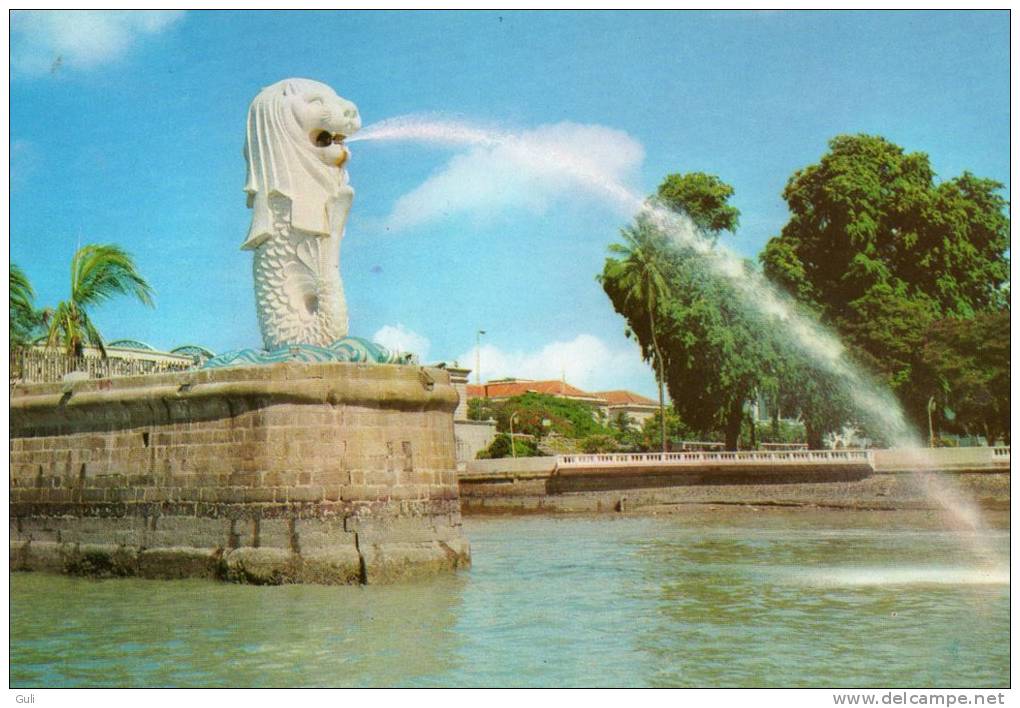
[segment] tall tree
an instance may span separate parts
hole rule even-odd
[[[655,365],[658,387],[660,415],[665,409],[664,396],[664,362],[657,334],[656,311],[660,302],[667,295],[664,255],[666,251],[665,237],[649,225],[647,220],[639,218],[638,222],[621,230],[623,242],[610,244],[607,250],[618,258],[607,258],[603,273],[598,277],[604,286],[608,283],[622,298],[622,306],[633,312],[640,312],[642,318],[647,318],[647,330],[651,345],[650,353]],[[667,449],[665,418],[663,413],[660,417],[660,445],[664,453]]]
[[[704,278],[703,255],[682,248],[678,253],[677,284],[679,291],[698,294],[687,306],[675,310],[695,332],[699,330],[717,345],[714,355],[723,357],[714,363],[728,363],[717,372],[727,383],[718,392],[725,400],[721,405],[725,412],[721,417],[718,409],[706,417],[707,408],[700,404],[696,406],[680,406],[689,422],[699,421],[702,432],[714,427],[724,429],[727,447],[735,450],[745,412],[746,402],[752,395],[756,384],[767,386],[752,352],[762,353],[753,336],[749,336],[747,313],[733,307],[736,302],[732,293],[722,284]],[[739,223],[740,210],[728,203],[734,192],[734,188],[716,176],[700,172],[668,174],[656,191],[658,201],[673,210],[687,215],[705,238],[715,244],[722,232],[736,233]],[[713,301],[720,319],[713,319],[701,305]]]
[[[918,351],[929,329],[945,318],[970,318],[981,312],[1001,312],[1008,307],[1008,270],[1009,223],[1000,183],[965,173],[959,177],[938,183],[926,154],[908,152],[881,137],[865,135],[840,135],[830,141],[829,150],[818,163],[793,173],[783,193],[792,214],[778,237],[771,238],[760,257],[766,275],[819,315],[822,322],[834,328],[853,349],[856,358],[868,363],[900,397],[910,418],[919,424],[926,420],[929,394],[921,395],[917,380]]]
[[[41,323],[41,317],[34,305],[34,299],[35,293],[27,276],[21,268],[14,263],[10,263],[9,280],[9,331],[10,343],[12,347],[21,347],[31,343],[33,336]]]
[[[712,254],[679,243],[656,229],[648,220],[639,219],[629,232],[651,252],[662,281],[654,308],[638,306],[631,282],[619,273],[619,260],[607,259],[600,280],[615,309],[626,318],[631,332],[636,336],[646,356],[652,356],[660,363],[661,379],[667,385],[675,408],[685,424],[702,433],[723,429],[728,449],[735,449],[748,402],[756,390],[774,390],[776,379],[776,350],[770,334],[774,326],[745,306],[731,284],[712,276],[713,270],[706,261]],[[696,173],[689,175],[670,175],[659,189],[658,200],[670,208],[687,214],[706,237],[714,241],[722,230],[735,230],[740,212],[726,203],[733,190],[713,176]]]
[[[89,313],[91,309],[117,295],[127,295],[135,297],[146,306],[153,306],[153,290],[138,272],[131,256],[116,245],[89,244],[80,248],[72,257],[71,268],[70,298],[58,303],[49,316],[47,346],[55,346],[59,343],[69,356],[82,356],[86,345],[97,347],[105,358],[106,352],[102,336],[92,321]]]

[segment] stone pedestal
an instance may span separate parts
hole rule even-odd
[[[11,569],[167,578],[201,576],[256,583],[375,583],[452,570],[469,564],[469,546],[461,531],[452,413],[459,399],[445,371],[430,368],[336,363],[282,364],[16,387],[11,396]]]

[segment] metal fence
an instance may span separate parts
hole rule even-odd
[[[33,349],[12,349],[10,353],[10,384],[29,383],[60,382],[67,374],[74,372],[82,372],[87,374],[89,378],[101,378],[180,371],[192,368],[193,364],[181,362],[145,359],[103,358],[90,356],[78,357],[68,356],[62,352]]]

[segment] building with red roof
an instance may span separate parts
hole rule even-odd
[[[499,401],[530,393],[536,393],[583,402],[600,409],[612,418],[622,412],[627,414],[637,425],[641,425],[646,418],[653,416],[658,409],[658,402],[627,390],[616,390],[591,393],[575,387],[563,380],[540,380],[507,379],[479,384],[467,384],[467,394],[468,398],[484,398]]]
[[[536,393],[585,402],[597,407],[605,407],[605,401],[594,394],[584,391],[561,380],[550,380],[538,381],[518,379],[508,379],[488,382],[484,384],[468,385],[468,396],[493,400],[504,400],[529,393]]]
[[[625,413],[639,426],[647,419],[655,415],[659,408],[658,402],[627,390],[611,390],[598,392],[591,394],[606,401],[605,409],[611,421],[620,413]]]

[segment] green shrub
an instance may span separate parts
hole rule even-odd
[[[616,440],[613,436],[604,434],[596,434],[586,437],[581,443],[581,448],[583,452],[588,454],[612,452],[618,451],[619,447]]]
[[[487,448],[478,452],[475,459],[493,459],[510,457],[514,456],[510,446],[510,436],[507,434],[499,434]],[[541,455],[536,446],[533,442],[527,439],[519,438],[515,436],[514,443],[514,449],[517,457],[533,457]]]

